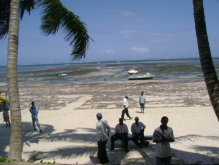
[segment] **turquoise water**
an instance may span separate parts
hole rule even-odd
[[[106,81],[128,81],[128,70],[134,69],[139,71],[139,74],[144,74],[149,72],[155,76],[154,80],[185,81],[203,81],[203,76],[200,65],[200,62],[198,58],[192,58],[188,59],[164,59],[142,60],[132,60],[110,61],[98,61],[78,63],[74,63],[44,64],[22,65],[18,66],[18,77],[19,85],[36,84],[60,84],[78,82],[99,82],[104,81],[104,76],[106,79]],[[1,83],[7,83],[6,74],[6,66],[0,66],[0,77]],[[219,69],[219,58],[215,58],[213,59],[216,71]],[[69,74],[65,77],[58,77],[55,75],[59,73],[65,73]]]

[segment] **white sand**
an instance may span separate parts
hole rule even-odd
[[[34,153],[39,152],[38,161],[51,162],[61,163],[78,164],[98,164],[97,153],[97,147],[96,132],[95,128],[97,120],[95,116],[98,112],[102,112],[104,120],[105,118],[111,127],[111,135],[113,135],[115,125],[116,125],[121,114],[121,110],[120,105],[115,102],[116,106],[112,107],[112,104],[106,98],[112,96],[112,93],[105,92],[105,98],[98,98],[97,101],[91,100],[101,95],[91,91],[96,91],[98,87],[104,87],[108,92],[112,92],[116,89],[127,88],[121,83],[110,83],[105,87],[103,83],[96,86],[82,88],[77,85],[77,89],[73,86],[60,86],[54,86],[49,90],[61,90],[71,91],[68,96],[69,100],[65,99],[64,101],[56,102],[60,108],[58,110],[40,110],[39,115],[39,120],[43,131],[42,135],[38,132],[34,132],[31,123],[31,117],[29,110],[30,103],[24,95],[27,90],[31,90],[31,88],[20,89],[22,103],[28,104],[22,108],[23,131],[23,159],[28,160]],[[136,93],[132,91],[128,94],[130,102],[135,105],[130,106],[129,112],[132,117],[138,116],[142,122],[146,125],[145,135],[152,135],[154,129],[160,125],[160,120],[162,116],[168,116],[169,120],[168,125],[173,128],[175,138],[175,142],[171,143],[173,154],[173,163],[183,163],[190,164],[199,163],[208,164],[219,163],[219,124],[210,103],[205,87],[204,83],[200,82],[192,83],[174,83],[156,84],[159,86],[165,85],[172,89],[177,87],[186,89],[180,93],[174,89],[170,95],[178,98],[173,104],[168,101],[168,95],[164,96],[164,90],[157,94],[152,92],[147,98],[147,102],[145,114],[139,113],[140,109],[137,103],[133,103],[138,100],[138,94],[140,90],[137,86]],[[110,139],[107,144],[108,156],[111,163],[123,163],[128,164],[133,163],[143,162],[147,164],[155,164],[155,144],[151,142],[148,148],[137,148],[132,141],[129,142],[129,152],[125,154],[124,149],[120,148],[120,141],[115,142],[115,151],[109,151],[110,145]],[[0,122],[1,129],[0,132],[0,155],[7,155],[9,148],[10,129],[5,127],[1,117]],[[129,130],[134,120],[126,120]],[[154,90],[154,84],[146,84],[148,89]],[[186,96],[190,102],[193,98],[193,102],[185,106]],[[118,96],[118,103],[122,103],[123,95]],[[106,108],[98,108],[102,104],[107,105]],[[49,93],[46,97],[50,98],[54,96]],[[195,101],[203,99],[203,104]],[[33,99],[35,95],[26,94]],[[116,85],[115,89],[108,85]],[[194,93],[193,97],[189,92]],[[57,94],[60,100],[60,93]],[[181,99],[185,101],[180,103]],[[187,90],[188,86],[191,90]],[[46,101],[44,98],[44,105]],[[50,103],[49,109],[52,103]]]

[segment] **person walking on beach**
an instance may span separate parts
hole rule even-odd
[[[106,120],[102,119],[102,115],[103,114],[99,113],[98,112],[96,116],[98,121],[96,125],[97,134],[98,144],[98,158],[101,164],[105,164],[105,163],[109,162],[109,160],[107,156],[106,146],[106,142],[107,143],[110,132],[110,127],[107,122]]]
[[[3,106],[2,104],[1,109],[3,112],[3,118],[6,123],[6,126],[4,127],[9,127],[10,129],[10,124],[9,111],[9,105],[5,102],[7,101],[3,100]]]
[[[141,113],[144,113],[145,104],[146,98],[146,96],[145,96],[143,91],[142,91],[140,96],[139,97],[139,102],[141,110]]]
[[[148,146],[149,142],[144,141],[144,131],[146,127],[142,122],[139,122],[139,118],[137,117],[135,117],[135,121],[131,126],[131,130],[133,138],[133,142],[138,146],[141,148],[142,148],[143,144],[146,148]],[[140,140],[140,143],[137,141]]]
[[[172,152],[170,147],[170,143],[168,142],[174,142],[174,137],[172,128],[167,126],[168,120],[169,119],[165,116],[161,118],[161,125],[157,128],[155,130],[153,134],[153,142],[156,142],[156,165],[169,165],[171,164],[171,160]]]
[[[119,139],[122,140],[125,145],[124,147],[126,152],[128,152],[128,128],[126,124],[124,122],[123,124],[123,119],[121,118],[119,118],[119,123],[116,125],[115,130],[115,134],[111,136],[111,147],[110,149],[111,151],[114,150],[114,142]]]
[[[132,117],[130,117],[128,109],[128,96],[124,96],[126,97],[123,99],[123,108],[121,117],[125,122],[124,115],[125,114],[126,114],[127,118],[128,116],[131,121]]]
[[[39,112],[38,108],[35,104],[34,102],[30,103],[33,105],[29,108],[31,109],[29,110],[32,115],[32,122],[34,130],[34,131],[38,131],[36,127],[36,123],[37,125],[37,126],[41,133],[42,133],[42,130],[39,123],[38,116],[38,112]]]

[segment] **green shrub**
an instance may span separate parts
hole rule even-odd
[[[0,162],[7,162],[8,160],[9,159],[2,157],[4,156],[0,156]]]

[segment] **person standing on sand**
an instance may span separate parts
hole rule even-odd
[[[99,159],[101,164],[105,164],[105,163],[109,162],[109,160],[107,156],[106,146],[106,142],[107,143],[110,132],[110,127],[107,122],[106,120],[102,119],[102,114],[98,112],[96,116],[98,121],[96,125],[97,134],[98,144],[98,159]]]
[[[124,116],[124,114],[126,114],[127,118],[128,116],[131,121],[132,117],[130,117],[128,109],[128,96],[124,96],[126,97],[123,99],[123,108],[121,117],[123,120],[124,121],[125,121]]]
[[[146,98],[146,96],[145,96],[143,91],[142,91],[140,96],[139,97],[139,102],[141,109],[141,113],[144,113],[145,104]]]
[[[156,165],[169,165],[171,164],[171,160],[172,152],[170,147],[170,143],[168,142],[174,142],[174,137],[172,128],[167,126],[168,120],[169,119],[165,116],[161,118],[161,125],[157,128],[155,130],[153,134],[153,142],[156,142]]]
[[[10,129],[10,125],[9,112],[9,105],[5,102],[7,101],[3,100],[3,104],[1,108],[3,111],[3,118],[6,123],[6,126],[4,127],[9,127]]]
[[[38,111],[39,113],[38,108],[37,106],[36,106],[34,102],[30,103],[33,105],[29,108],[31,109],[29,110],[32,115],[32,122],[34,130],[34,131],[38,131],[36,127],[36,123],[38,127],[38,128],[40,131],[41,134],[42,132],[42,130],[39,123],[38,116]]]

